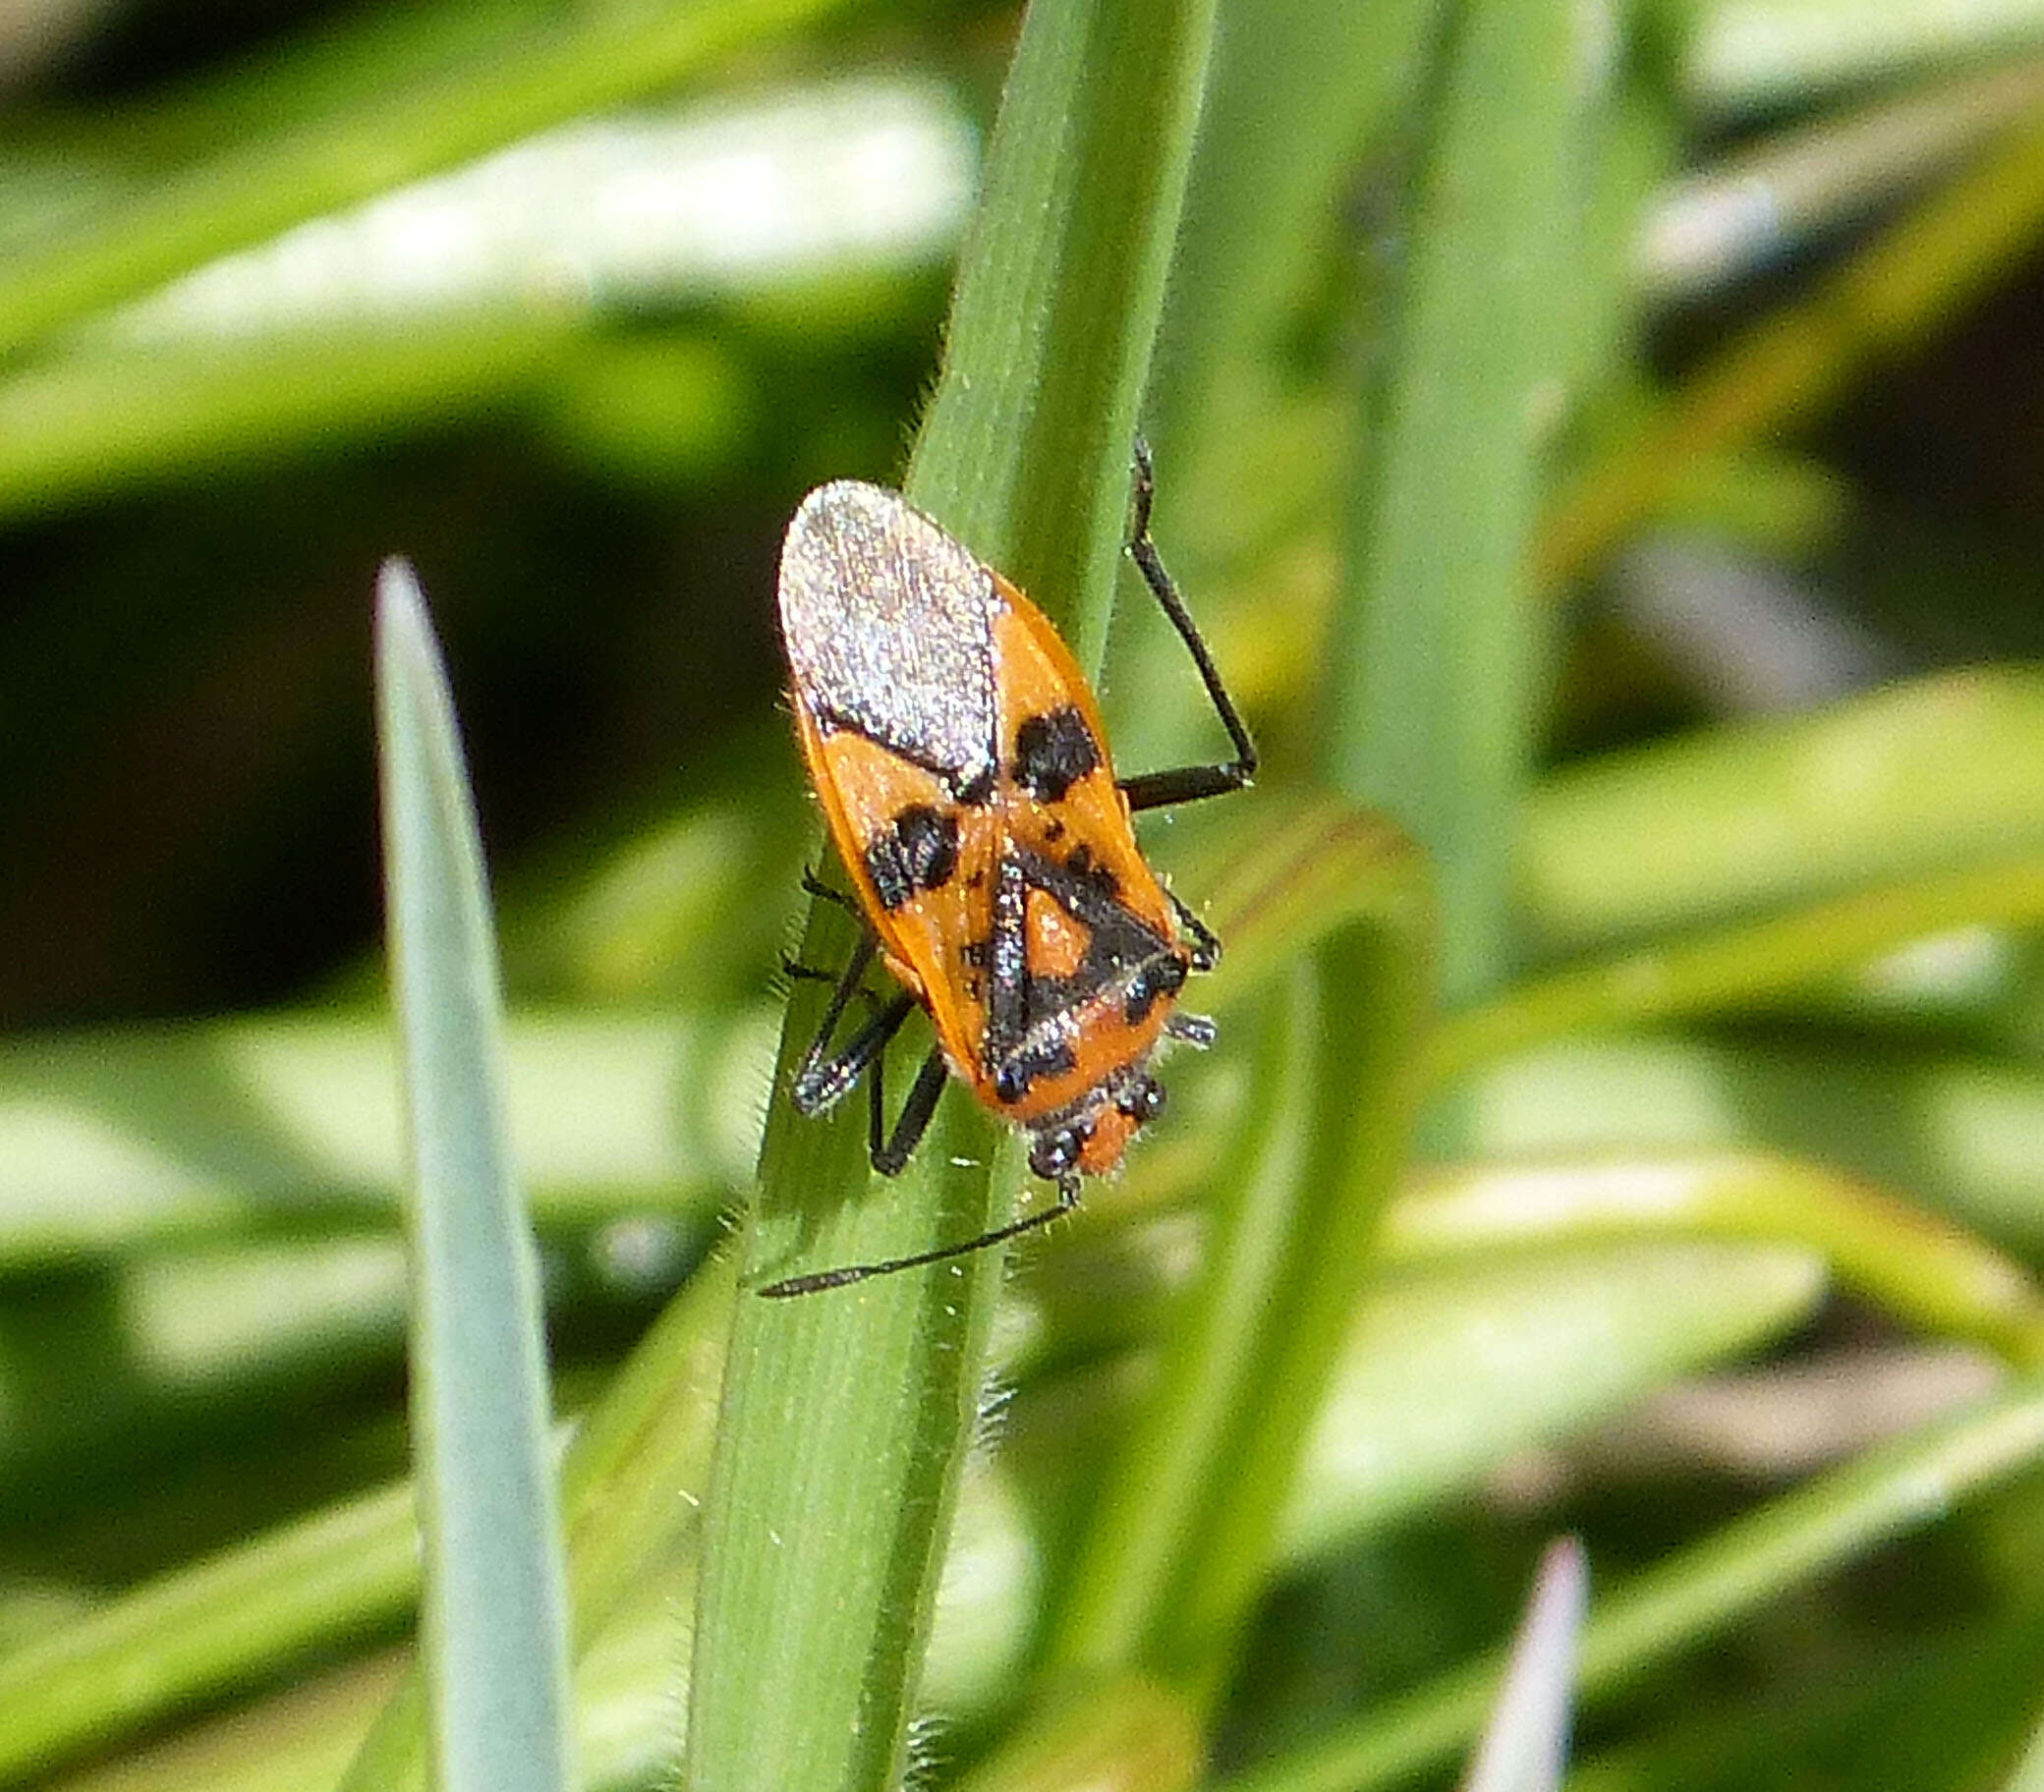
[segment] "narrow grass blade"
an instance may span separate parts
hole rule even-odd
[[[1593,1162],[1489,1165],[1422,1173],[1388,1213],[1382,1245],[1387,1262],[1403,1267],[1461,1258],[1465,1254],[1583,1241],[1659,1237],[1705,1238],[1800,1245],[1824,1256],[1840,1282],[1901,1321],[1932,1334],[1983,1344],[2019,1366],[2044,1362],[2044,1297],[2021,1264],[1969,1232],[1832,1170],[1764,1155],[1729,1153],[1686,1157],[1616,1156]]]
[[[1428,1142],[1435,1152],[1458,1158],[1519,1161],[1642,1152],[1756,1151],[1825,1164],[1911,1198],[2027,1255],[2044,1246],[2044,1171],[2035,1143],[2044,1132],[2044,1078],[2026,1063],[1967,1051],[1888,1049],[1844,1058],[1833,1044],[1758,1038],[1726,1041],[1678,1036],[1583,1037],[1506,1060],[1472,1080]]]
[[[1558,1792],[1565,1765],[1574,1663],[1588,1586],[1587,1561],[1580,1542],[1563,1537],[1545,1551],[1498,1698],[1474,1761],[1463,1782],[1464,1792]]]
[[[1658,1387],[1779,1340],[1815,1312],[1829,1285],[1823,1257],[1794,1243],[1720,1244],[1671,1239],[1571,1248],[1440,1266],[1437,1273],[1387,1275],[1358,1307],[1285,1507],[1277,1560],[1288,1566],[1325,1558],[1459,1497],[1472,1496],[1505,1464],[1624,1410]]]
[[[1124,1669],[1168,1660],[1181,1670],[1192,1652],[1180,1630],[1185,1614],[1184,1585],[1212,1547],[1203,1526],[1217,1493],[1212,1481],[1239,1472],[1236,1435],[1244,1417],[1276,1393],[1256,1383],[1262,1340],[1282,1275],[1316,1113],[1311,1067],[1325,1013],[1311,965],[1301,962],[1267,1008],[1256,1036],[1243,1036],[1254,1065],[1246,1128],[1227,1148],[1200,1283],[1173,1318],[1157,1386],[1104,1475],[1089,1530],[1066,1572],[1067,1588],[1050,1649],[1052,1668]]]
[[[1152,1394],[1120,1437],[1054,1604],[1046,1656],[1065,1671],[1150,1671],[1204,1700],[1226,1683],[1246,1614],[1274,1555],[1284,1503],[1369,1269],[1372,1236],[1402,1154],[1416,1096],[1409,1073],[1430,988],[1433,913],[1425,870],[1415,850],[1380,822],[1329,802],[1259,837],[1252,872],[1218,909],[1228,916],[1243,898],[1299,920],[1322,865],[1344,865],[1338,929],[1329,936],[1306,924],[1291,932],[1292,963],[1275,982],[1254,1046],[1255,1078],[1241,1132],[1221,1154],[1212,1177],[1216,1232],[1171,1330]]]
[[[707,0],[702,4],[585,14],[557,31],[533,34],[471,66],[379,89],[371,97],[293,131],[264,130],[52,242],[12,257],[0,279],[0,358],[67,322],[145,289],[207,258],[575,115],[671,84],[719,56],[812,21],[834,0]]]
[[[2006,277],[2011,258],[2033,241],[2044,210],[2044,130],[2025,124],[1852,258],[1829,273],[1799,302],[1769,310],[1672,392],[1621,438],[1567,481],[1541,523],[1535,560],[1542,582],[1558,582],[1594,572],[1616,545],[1655,514],[1701,458],[1751,442],[1782,423],[1816,416],[1865,370],[1934,334],[1977,295]]]
[[[2044,840],[2044,679],[2027,667],[2002,666],[1941,674],[1850,700],[1812,714],[1724,726],[1618,754],[1547,777],[1526,805],[1519,826],[1516,880],[1530,928],[1549,950],[1571,950],[1773,909],[1857,888],[2004,861]]]
[[[87,1749],[157,1723],[212,1694],[230,1691],[255,1673],[404,1614],[417,1591],[418,1540],[410,1486],[403,1484],[320,1513],[154,1583],[0,1658],[0,1783],[12,1784]]]
[[[394,1227],[403,1169],[396,1055],[388,1025],[366,1014],[326,1010],[155,1026],[129,1026],[16,1038],[0,1045],[0,1271],[17,1272],[189,1244],[282,1233],[294,1238]],[[764,1076],[772,1019],[762,1006],[710,1011],[530,1013],[507,1021],[500,1065],[513,1145],[537,1221],[561,1227],[657,1210],[706,1229],[748,1178],[758,1133],[747,1103]]]
[[[1586,85],[1578,10],[1557,0],[1481,0],[1455,10],[1436,85],[1432,133],[1403,229],[1410,241],[1393,299],[1382,388],[1369,409],[1349,580],[1332,632],[1326,758],[1333,780],[1347,796],[1381,805],[1434,856],[1440,887],[1443,989],[1455,1001],[1496,983],[1506,969],[1507,855],[1511,824],[1531,759],[1534,677],[1540,638],[1527,556],[1540,491],[1541,456],[1561,405],[1561,386],[1581,320],[1567,282],[1583,195],[1578,190]]]
[[[1017,1181],[1013,1150],[953,1089],[908,1173],[883,1192],[870,1187],[860,1114],[805,1121],[777,1096],[742,1250],[744,1266],[710,1503],[691,1689],[686,1782],[696,1792],[781,1792],[789,1786],[878,1787],[898,1781],[960,1464],[979,1421],[985,1356],[1000,1266],[994,1252],[797,1301],[762,1302],[749,1291],[775,1277],[955,1243],[1007,1216]],[[960,269],[941,378],[906,481],[907,496],[1022,587],[1066,630],[1084,663],[1096,663],[1125,533],[1131,443],[1185,178],[1212,20],[1212,0],[1035,0],[1026,16],[987,163],[985,196]],[[783,1077],[818,1021],[817,1000],[793,1003],[782,1046]],[[841,963],[846,931],[813,917],[808,950]]]
[[[1238,569],[1251,547],[1326,529],[1346,468],[1338,451],[1341,412],[1330,384],[1299,382],[1296,342],[1332,278],[1352,256],[1356,174],[1424,77],[1443,4],[1431,0],[1223,0],[1155,370],[1145,402],[1145,428],[1159,468],[1156,533],[1241,697],[1258,657],[1235,650],[1237,636],[1283,642],[1287,676],[1265,687],[1277,699],[1309,687],[1321,630],[1279,620],[1243,600]],[[1190,761],[1216,751],[1215,720],[1187,675],[1182,645],[1155,605],[1122,604],[1116,609],[1109,680],[1102,695],[1123,765],[1134,768]],[[1287,726],[1282,706],[1272,704],[1279,732]]]
[[[569,1781],[565,1597],[546,1421],[548,1408],[537,1264],[510,1159],[497,1060],[498,1004],[493,941],[480,847],[447,684],[411,571],[392,561],[379,579],[376,643],[389,944],[396,1014],[404,1047],[412,1182],[407,1223],[414,1255],[413,1421],[426,1564],[423,1630],[441,1792],[563,1792]]]
[[[1943,83],[1911,85],[1854,109],[1824,112],[1811,121],[1767,134],[1747,148],[1681,176],[1654,201],[1640,230],[1634,266],[1642,299],[1651,306],[1694,300],[1781,262],[1786,253],[1849,225],[1975,153],[1993,137],[2020,125],[2044,97],[2044,63],[2033,58]],[[1739,198],[1761,190],[1771,197],[1765,218]]]
[[[384,443],[405,431],[448,426],[460,418],[524,413],[537,427],[592,438],[599,426],[582,420],[611,386],[630,380],[642,404],[659,402],[658,438],[664,469],[679,480],[732,449],[748,424],[739,369],[721,351],[677,337],[641,354],[642,366],[622,366],[628,353],[591,341],[587,314],[572,312],[506,317],[485,312],[465,318],[418,320],[403,328],[347,327],[265,338],[120,348],[83,348],[44,358],[0,381],[0,519],[46,514],[88,496],[190,481],[217,469],[333,455],[366,438]]]
[[[1700,107],[1719,112],[1748,112],[1808,103],[1835,86],[1875,87],[1885,81],[1904,81],[1926,69],[1962,65],[2044,42],[2044,11],[2028,0],[1996,0],[1990,4],[1954,7],[1939,0],[1703,0],[1686,8],[1678,77],[1687,97]]]
[[[688,1558],[694,1548],[725,1346],[732,1292],[730,1275],[715,1266],[698,1275],[648,1333],[568,1444],[561,1475],[578,1686],[596,1640],[630,1596]],[[426,1711],[417,1670],[403,1678],[354,1758],[343,1792],[388,1792],[426,1787]],[[660,1759],[670,1764],[674,1742],[667,1686],[686,1655],[678,1618],[662,1636],[653,1699],[660,1714]],[[672,1616],[670,1594],[659,1600],[660,1612]]]
[[[1675,1227],[1621,1243],[1581,1245],[1563,1221],[1526,1257],[1473,1229],[1391,1253],[1411,1269],[1367,1297],[1352,1318],[1278,1525],[1274,1560],[1305,1561],[1477,1484],[1499,1462],[1621,1409],[1655,1386],[1775,1338],[1809,1313],[1827,1285],[1821,1257],[1798,1242],[1694,1245]],[[417,1598],[418,1536],[408,1484],[369,1493],[149,1584],[0,1658],[0,1708],[22,1715],[0,1731],[0,1785],[153,1726],[279,1667],[398,1625]],[[570,1442],[562,1473],[577,1657],[605,1636],[619,1607],[655,1574],[692,1556],[732,1293],[728,1275],[702,1276],[664,1315]],[[971,1715],[1003,1681],[972,1663],[1018,1659],[1036,1609],[1033,1564],[1046,1546],[998,1457],[992,1474],[966,1477],[955,1538],[973,1539],[936,1620],[942,1668],[929,1691],[940,1709]],[[347,1782],[361,1792],[424,1786],[425,1723],[415,1676],[379,1718]],[[658,1744],[677,1742],[670,1691],[686,1618],[671,1612],[672,1630],[648,1670]],[[1103,1434],[1119,1438],[1129,1424],[1109,1372],[1100,1384]],[[1025,1383],[1010,1412],[1026,1451],[1034,1397]],[[364,1722],[350,1710],[344,1747],[359,1742]]]
[[[1848,893],[1713,933],[1656,941],[1599,962],[1576,965],[1518,982],[1492,999],[1446,1018],[1425,1047],[1430,1079],[1444,1084],[1485,1061],[1574,1032],[1610,1031],[1683,1018],[1722,1019],[1820,986],[1914,941],[1963,928],[2033,926],[2044,920],[2044,853]]]

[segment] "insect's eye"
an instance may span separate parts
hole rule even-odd
[[[1039,1136],[1030,1152],[1030,1167],[1035,1174],[1048,1180],[1055,1180],[1070,1173],[1078,1163],[1091,1128],[1075,1124],[1063,1127],[1054,1132]]]
[[[1162,1112],[1165,1101],[1165,1092],[1162,1086],[1153,1079],[1146,1077],[1125,1091],[1117,1100],[1117,1109],[1140,1126],[1146,1124]]]

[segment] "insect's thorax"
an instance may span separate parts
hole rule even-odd
[[[994,776],[960,777],[912,761],[854,727],[817,717],[797,699],[805,754],[828,774],[817,780],[835,843],[863,897],[891,969],[926,1001],[950,1063],[989,1105],[1032,1131],[1076,1122],[1086,1145],[1078,1167],[1095,1173],[1111,1167],[1138,1124],[1115,1103],[1140,1082],[1190,965],[1169,901],[1142,857],[1109,760],[1101,720],[1076,665],[1042,616],[1003,584],[994,628]]]

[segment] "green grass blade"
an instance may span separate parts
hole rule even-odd
[[[1800,301],[1771,309],[1737,335],[1568,481],[1542,522],[1535,563],[1542,581],[1559,581],[1594,572],[1610,552],[1675,495],[1700,460],[1756,440],[1778,426],[1819,415],[1869,370],[1936,334],[1972,300],[2005,278],[2010,259],[2033,239],[2044,210],[2044,131],[2026,126],[2011,133],[1973,167],[1919,203],[1857,254],[1827,274]]]
[[[677,338],[627,365],[628,352],[590,339],[587,313],[522,314],[482,307],[466,318],[420,318],[401,330],[351,325],[240,340],[75,350],[39,359],[0,383],[0,519],[45,514],[92,495],[190,480],[211,470],[272,465],[293,455],[327,457],[355,441],[448,426],[461,418],[524,413],[538,430],[577,426],[577,418],[602,401],[605,388],[630,380],[641,404],[658,403],[665,466],[679,476],[732,450],[744,423],[739,371],[722,352]]]
[[[691,1693],[687,1783],[698,1792],[891,1785],[905,1764],[907,1729],[960,1462],[978,1422],[985,1349],[1000,1268],[995,1252],[790,1304],[740,1297],[711,1491]],[[943,373],[906,483],[909,496],[1028,590],[1069,632],[1085,661],[1097,659],[1125,530],[1130,446],[1179,207],[1211,26],[1211,0],[1037,0],[1027,15],[990,151],[984,199],[960,269]],[[859,1114],[806,1122],[776,1099],[744,1246],[743,1283],[961,1240],[1007,1213],[1016,1182],[1012,1151],[953,1090],[910,1172],[883,1192],[870,1188]],[[781,1052],[783,1075],[816,1024],[819,1001],[793,1003]],[[814,917],[806,952],[846,943]]]
[[[836,0],[698,0],[698,4],[596,10],[558,31],[533,36],[472,67],[395,86],[298,129],[261,133],[92,219],[62,239],[11,258],[0,278],[0,358],[68,322],[133,295],[213,256],[571,117],[667,86],[735,49],[809,23]]]
[[[1284,1511],[1277,1560],[1289,1568],[1320,1561],[1479,1490],[1509,1462],[1625,1410],[1660,1386],[1780,1340],[1818,1309],[1829,1285],[1822,1255],[1795,1242],[1711,1243],[1668,1237],[1462,1260],[1432,1273],[1386,1275],[1358,1306]]]
[[[1370,409],[1366,468],[1354,508],[1355,552],[1333,633],[1327,768],[1345,795],[1381,805],[1434,856],[1441,892],[1443,988],[1456,1001],[1496,982],[1506,969],[1507,846],[1532,748],[1534,680],[1540,634],[1526,558],[1540,491],[1540,456],[1561,401],[1561,385],[1580,322],[1565,272],[1577,229],[1585,75],[1576,10],[1555,0],[1483,0],[1458,9],[1437,80],[1432,131],[1411,206],[1382,382]]]
[[[393,1039],[384,1021],[343,1011],[319,1010],[159,1026],[128,1026],[18,1038],[0,1046],[0,1270],[15,1272],[187,1244],[281,1233],[294,1238],[394,1227],[402,1179],[401,1111]],[[512,1138],[537,1220],[555,1228],[656,1210],[707,1228],[749,1175],[758,1136],[744,1102],[763,1072],[771,1019],[762,1006],[653,1015],[593,1011],[515,1014],[504,1030],[501,1069]]]
[[[320,1513],[152,1584],[0,1658],[0,1783],[13,1784],[86,1748],[157,1722],[212,1693],[230,1691],[253,1672],[403,1613],[416,1590],[418,1542],[409,1485],[397,1485]]]
[[[694,1549],[715,1407],[715,1390],[722,1377],[732,1288],[729,1274],[713,1267],[694,1279],[641,1343],[571,1439],[561,1475],[578,1687],[593,1645],[629,1596]],[[379,1714],[349,1769],[344,1792],[386,1792],[426,1786],[426,1708],[416,1671],[405,1678]],[[663,1690],[682,1654],[683,1641],[669,1630],[659,1651],[658,1683]],[[659,1695],[661,1759],[668,1760],[674,1740],[664,1689]]]
[[[1687,1245],[1675,1236],[1486,1262],[1482,1244],[1379,1287],[1358,1310],[1278,1528],[1278,1562],[1301,1565],[1475,1486],[1503,1461],[1622,1409],[1666,1380],[1760,1346],[1809,1315],[1824,1291],[1823,1263],[1811,1251],[1769,1245]],[[17,1784],[31,1759],[55,1762],[161,1724],[203,1698],[397,1621],[416,1592],[417,1537],[402,1484],[272,1534],[199,1568],[174,1574],[0,1661],[0,1695],[11,1712],[51,1703],[51,1717],[25,1730],[22,1755],[0,1754],[0,1783]],[[643,1628],[621,1604],[690,1553],[730,1294],[726,1277],[677,1301],[571,1444],[563,1478],[582,1691],[592,1643],[604,1654],[626,1647],[639,1750],[664,1758],[677,1740],[670,1686],[685,1650],[671,1605],[664,1635],[627,1644]],[[971,1662],[1018,1659],[1036,1611],[1034,1564],[1048,1544],[1012,1468],[996,1456],[992,1473],[967,1477],[957,1534],[973,1540],[936,1630],[943,1670],[931,1691],[940,1709],[972,1717],[1005,1685]],[[1024,1763],[1081,1748],[1136,1752],[1158,1770],[1198,1751],[1190,1702],[1153,1690],[1145,1699],[1123,1696],[1075,1737],[1054,1711],[1014,1744]],[[383,1791],[424,1784],[424,1714],[414,1682],[383,1713],[348,1783]],[[1126,1408],[1111,1369],[1096,1381],[1097,1431],[1117,1437]],[[353,1699],[320,1718],[346,1759],[369,1715]],[[234,1757],[268,1744],[245,1708],[233,1713]],[[1014,1440],[1027,1452],[1036,1393],[1024,1386],[1012,1406]],[[617,1715],[577,1699],[583,1733],[609,1732]],[[261,1783],[325,1792],[333,1778],[278,1776]],[[165,1772],[168,1785],[212,1784],[190,1770]],[[1071,1419],[1050,1391],[1062,1434]]]
[[[1602,1162],[1479,1166],[1421,1174],[1387,1214],[1382,1247],[1387,1264],[1408,1267],[1469,1253],[1578,1241],[1669,1237],[1800,1245],[1825,1257],[1840,1282],[1895,1318],[1933,1335],[1977,1342],[2025,1367],[2044,1361],[2044,1299],[2021,1265],[1970,1232],[1834,1171],[1754,1153],[1689,1156],[1616,1156]]]
[[[1308,1141],[1316,1118],[1311,1066],[1324,1012],[1311,966],[1301,963],[1270,1003],[1258,1036],[1242,1034],[1254,1067],[1245,1134],[1226,1148],[1200,1287],[1174,1316],[1156,1388],[1105,1475],[1090,1528],[1067,1572],[1067,1593],[1049,1651],[1052,1667],[1123,1668],[1188,1652],[1179,1630],[1185,1606],[1181,1584],[1206,1552],[1202,1522],[1216,1493],[1211,1481],[1238,1468],[1231,1445],[1242,1417],[1272,1393],[1252,1382],[1291,1230],[1288,1219],[1301,1199]]]
[[[548,1406],[536,1258],[512,1168],[497,1062],[498,991],[482,855],[447,683],[410,569],[392,561],[379,579],[376,643],[389,945],[408,1100],[412,1192],[407,1217],[414,1259],[413,1423],[426,1569],[423,1627],[438,1772],[442,1792],[563,1792],[569,1781],[565,1593],[546,1426]]]
[[[1028,593],[1065,633],[1083,666],[1097,670],[1127,530],[1131,448],[1184,190],[1212,28],[1213,0],[1148,0],[1117,6],[1090,0],[1051,0],[1031,8],[1006,89],[951,314],[943,376],[917,441],[906,492]]]
[[[2034,853],[1975,868],[1931,875],[1824,900],[1715,933],[1651,942],[1599,962],[1577,965],[1516,983],[1492,999],[1446,1018],[1425,1046],[1429,1079],[1445,1083],[1476,1065],[1572,1032],[1618,1029],[1684,1018],[1724,1018],[1820,986],[1914,941],[1967,927],[2034,925],[2044,919],[2044,857]]]
[[[2044,41],[2044,14],[2031,2],[1954,7],[1939,0],[1699,0],[1684,11],[1679,77],[1686,98],[1705,111],[1747,113],[1817,101],[1834,88],[1866,88],[2026,49]]]
[[[1349,884],[1350,924],[1312,962],[1295,959],[1267,1012],[1244,1132],[1220,1157],[1214,1232],[1197,1281],[1175,1317],[1153,1395],[1123,1435],[1064,1586],[1048,1652],[1053,1666],[1087,1670],[1145,1668],[1209,1697],[1224,1682],[1243,1620],[1271,1563],[1290,1484],[1350,1325],[1382,1202],[1396,1171],[1415,1100],[1409,1069],[1428,989],[1431,907],[1416,854],[1360,828],[1352,851],[1379,850]],[[1281,891],[1284,836],[1272,833],[1262,870]],[[1321,847],[1343,833],[1323,811]],[[1368,1027],[1351,1031],[1339,1017],[1367,1013]]]
[[[1550,1159],[1623,1151],[1700,1151],[1730,1148],[1826,1163],[1896,1191],[2031,1255],[2044,1245],[2044,1171],[2035,1143],[2044,1133],[2044,1078],[2024,1062],[1946,1049],[1878,1049],[1844,1057],[1831,1043],[1634,1036],[1584,1037],[1506,1060],[1472,1078],[1428,1142],[1439,1153],[1466,1159]]]
[[[1843,1275],[1858,1247],[1821,1211],[1797,1215],[1792,1173],[1785,1172],[1778,1244],[1756,1223],[1749,1244],[1684,1242],[1712,1227],[1641,1224],[1601,1244],[1574,1231],[1565,1212],[1549,1231],[1403,1221],[1407,1202],[1392,1204],[1389,1260],[1407,1269],[1367,1296],[1353,1319],[1278,1526],[1277,1560],[1306,1561],[1475,1485],[1503,1460],[1616,1412],[1673,1377],[1754,1348],[1808,1315],[1826,1287],[1821,1251],[1836,1234]],[[416,1596],[417,1537],[407,1485],[356,1499],[145,1587],[0,1660],[0,1703],[41,1716],[0,1733],[0,1782],[170,1718],[196,1702],[353,1636],[393,1627]],[[563,1472],[578,1653],[607,1635],[614,1611],[658,1567],[690,1552],[731,1297],[728,1277],[702,1277],[664,1316],[571,1442]],[[967,1481],[958,1533],[980,1540],[937,1635],[946,1639],[940,1708],[970,1713],[986,1702],[989,1681],[970,1677],[972,1656],[1015,1659],[1034,1612],[1032,1563],[1043,1549],[1006,1464]],[[424,1713],[413,1689],[384,1712],[350,1783],[382,1791],[424,1784]],[[672,1634],[648,1665],[647,1699],[657,1713],[655,1742],[675,1742],[667,1694],[680,1648]],[[1121,1412],[1111,1372],[1100,1383],[1107,1435],[1119,1435]],[[1011,1410],[1025,1451],[1035,1396],[1024,1381]],[[334,1717],[352,1744],[365,1721],[352,1708]],[[1035,1278],[1038,1287],[1064,1278],[1059,1252]],[[1803,1174],[1820,1208],[1826,1179]]]
[[[2026,667],[1988,667],[1942,674],[1858,697],[1812,714],[1728,725],[1615,754],[1545,778],[1523,811],[1516,858],[1521,904],[1540,942],[1553,950],[1581,950],[1618,939],[1775,909],[1823,895],[2006,858],[2044,840],[2044,678]]]
[[[1358,159],[1420,79],[1441,9],[1438,0],[1374,0],[1365,16],[1348,0],[1248,0],[1224,9],[1189,184],[1183,235],[1172,277],[1150,410],[1151,444],[1164,470],[1225,446],[1208,436],[1218,386],[1273,356],[1329,258],[1341,252],[1338,227]],[[1159,514],[1171,519],[1182,484],[1167,476],[1159,494]]]

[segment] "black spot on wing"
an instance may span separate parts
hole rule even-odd
[[[920,892],[937,889],[950,879],[957,867],[959,832],[956,818],[924,804],[902,809],[887,828],[870,841],[865,854],[866,867],[882,907],[891,912]]]
[[[1073,785],[1102,765],[1102,754],[1083,716],[1076,706],[1069,705],[1025,719],[1017,731],[1013,776],[1016,782],[1044,803],[1060,802]]]
[[[1103,896],[1111,899],[1118,896],[1120,887],[1118,879],[1110,868],[1095,862],[1091,849],[1082,841],[1072,849],[1064,861],[1065,868],[1076,877],[1086,881]]]

